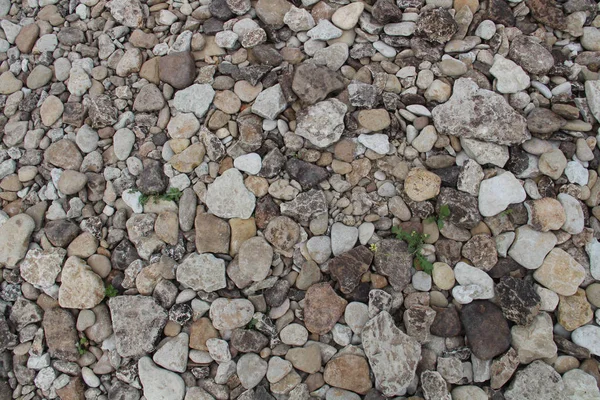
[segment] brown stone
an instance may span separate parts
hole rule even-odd
[[[198,253],[218,253],[227,254],[229,251],[231,233],[229,224],[225,221],[211,214],[201,213],[196,216],[195,222],[196,240],[196,249]]]
[[[340,255],[330,261],[329,268],[332,276],[339,282],[342,293],[350,293],[357,287],[361,280],[362,275],[368,270],[373,258],[373,253],[366,246],[359,246]]]
[[[240,247],[243,242],[252,237],[256,236],[256,226],[254,218],[244,219],[237,218],[229,219],[229,223],[231,232],[231,238],[230,242],[229,253],[231,256],[235,256],[238,252]]]
[[[15,43],[20,51],[23,53],[31,53],[32,50],[39,36],[40,30],[38,24],[33,23],[23,27],[20,31],[15,40]]]
[[[461,320],[464,326],[470,349],[477,357],[483,360],[489,360],[509,349],[511,336],[507,321],[504,317],[501,309],[494,304],[488,301],[475,301],[464,306],[461,311]]]
[[[49,352],[52,357],[67,361],[76,361],[80,358],[76,346],[78,339],[75,327],[75,320],[72,314],[66,310],[59,308],[53,308],[45,311],[42,327],[44,328],[45,337]]]
[[[363,395],[371,389],[372,383],[369,374],[369,366],[367,360],[363,357],[349,354],[331,360],[326,366],[324,372],[324,379],[326,383],[332,386],[352,391]]]
[[[44,154],[45,161],[57,167],[65,169],[75,170],[79,170],[83,159],[75,143],[67,139],[62,139],[50,145]]]
[[[213,338],[219,338],[219,333],[213,326],[209,318],[200,318],[199,320],[194,322],[190,325],[189,338],[189,347],[197,350],[208,351],[206,344],[206,340]]]
[[[159,57],[153,57],[144,62],[140,70],[140,77],[145,79],[152,83],[157,85],[160,83],[159,70]]]
[[[487,271],[493,268],[496,264],[498,260],[496,245],[495,240],[488,235],[483,234],[473,236],[470,240],[466,242],[462,248],[462,255],[471,261],[475,267]]]
[[[561,10],[556,5],[555,1],[551,0],[526,0],[526,3],[529,8],[534,19],[543,24],[558,30],[566,30],[568,24],[566,18]]]
[[[307,290],[305,298],[304,318],[306,327],[310,332],[321,335],[330,331],[342,315],[348,302],[336,294],[336,293],[328,283],[320,283],[312,286]]]
[[[442,337],[452,337],[460,335],[462,328],[461,322],[457,311],[454,306],[445,307],[440,307],[432,306],[433,310],[436,312],[434,320],[430,328],[431,334]]]
[[[590,304],[587,300],[585,292],[583,289],[579,288],[575,294],[571,296],[560,296],[560,301],[558,307],[558,321],[567,331],[572,331],[592,320],[593,314]]]
[[[554,198],[547,197],[541,199],[528,201],[524,203],[529,215],[528,223],[533,229],[544,232],[551,230],[559,230],[566,221],[566,215],[562,204]]]
[[[84,400],[86,387],[80,377],[73,377],[67,385],[59,389],[56,389],[56,393],[61,400]]]
[[[513,375],[520,363],[517,352],[511,347],[506,353],[492,362],[491,371],[491,378],[490,385],[492,389],[498,389],[505,385]]]
[[[176,89],[184,89],[192,84],[196,76],[196,72],[195,63],[192,54],[189,52],[180,52],[176,53],[172,53],[166,56],[161,57],[159,61],[159,72],[160,80],[169,84]]]

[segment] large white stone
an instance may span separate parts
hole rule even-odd
[[[224,260],[217,258],[211,254],[207,253],[202,254],[192,253],[179,265],[176,271],[177,281],[185,286],[197,291],[202,290],[206,292],[213,292],[222,289],[226,287],[225,266]]]
[[[510,204],[523,202],[526,198],[526,193],[519,181],[511,172],[506,172],[498,176],[488,179],[482,181],[480,185],[479,196],[479,209],[481,214],[485,217],[493,216],[505,210]]]
[[[140,380],[143,388],[144,396],[148,400],[183,400],[185,393],[185,384],[182,378],[177,374],[158,367],[154,363],[149,357],[142,357],[138,363],[138,371]]]
[[[463,262],[458,262],[454,268],[455,279],[460,284],[452,289],[452,294],[455,300],[461,304],[467,304],[477,299],[489,299],[494,297],[494,283],[492,278],[484,271],[469,265]]]
[[[195,84],[185,89],[179,91],[174,94],[173,106],[180,112],[192,112],[199,118],[204,116],[211,104],[215,96],[215,92],[210,84]]]
[[[250,218],[254,209],[256,200],[253,194],[248,190],[244,184],[242,175],[235,167],[227,170],[211,184],[208,187],[205,201],[208,208],[215,215],[222,218],[237,218],[246,219]]]

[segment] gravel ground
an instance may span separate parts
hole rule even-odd
[[[0,0],[0,400],[227,400],[382,400],[386,398],[438,400],[600,400],[600,147],[600,6],[592,0],[199,0]]]

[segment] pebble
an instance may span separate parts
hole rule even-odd
[[[513,174],[508,171],[498,176],[488,179],[483,180],[480,185],[479,196],[479,211],[484,216],[493,216],[505,210],[511,204],[523,202],[526,197],[525,191]]]

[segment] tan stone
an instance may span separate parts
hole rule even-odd
[[[416,201],[424,201],[433,198],[439,194],[441,185],[441,178],[434,173],[421,168],[413,168],[409,173],[405,181],[404,190],[411,200]]]
[[[209,318],[200,318],[199,320],[194,322],[190,325],[189,338],[189,347],[197,350],[208,351],[206,344],[206,340],[213,338],[219,338],[219,333],[213,326]]]
[[[561,203],[557,199],[545,197],[541,199],[529,201],[524,203],[529,215],[528,224],[536,230],[546,232],[550,230],[558,230],[563,226],[566,220],[566,216],[565,211]]]
[[[196,237],[196,249],[198,253],[220,253],[225,254],[229,252],[230,240],[231,233],[229,224],[225,221],[211,214],[205,213],[200,213],[196,215],[195,223]]]
[[[567,331],[572,331],[592,320],[593,314],[590,304],[587,300],[585,291],[580,288],[573,296],[560,296],[560,301],[558,307],[558,321]]]
[[[190,146],[180,153],[172,157],[170,161],[171,165],[179,172],[190,173],[198,166],[202,163],[205,153],[205,149],[203,144],[199,143],[195,143]]]
[[[360,126],[372,132],[376,131],[380,131],[386,128],[391,124],[391,120],[388,113],[386,109],[372,109],[370,110],[363,110],[358,113],[357,119]]]
[[[579,264],[575,259],[563,250],[558,248],[554,248],[548,254],[540,268],[534,272],[534,279],[544,286],[560,295],[567,296],[571,296],[575,294],[579,286],[583,281],[585,277],[585,272],[584,267]]]
[[[252,237],[256,236],[256,226],[254,218],[244,219],[237,218],[233,218],[229,220],[229,224],[231,232],[231,237],[229,249],[229,254],[234,257],[238,252],[240,247],[243,242]]]
[[[363,357],[349,354],[331,360],[326,366],[324,372],[324,379],[326,383],[332,386],[352,391],[360,394],[364,394],[371,389],[372,383],[369,374],[369,366],[367,360]]]
[[[285,358],[293,364],[294,368],[309,373],[315,373],[319,371],[321,367],[321,355],[320,348],[316,345],[311,345],[304,348],[293,348],[288,351]]]

